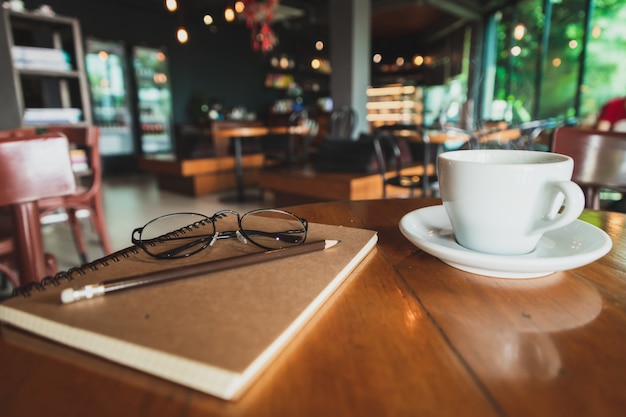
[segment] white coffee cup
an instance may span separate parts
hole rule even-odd
[[[438,173],[441,198],[452,225],[457,243],[469,249],[486,253],[502,255],[516,255],[528,253],[534,250],[543,234],[548,231],[566,226],[578,218],[584,207],[584,195],[580,187],[571,180],[573,169],[573,160],[567,156],[548,152],[513,150],[478,149],[444,152],[438,158]]]

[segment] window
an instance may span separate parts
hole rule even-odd
[[[611,98],[626,94],[626,29],[622,22],[626,21],[626,0],[591,0],[591,12],[587,10],[587,0],[525,0],[494,15],[495,27],[491,35],[495,37],[495,57],[490,65],[496,69],[493,81],[493,96],[484,110],[484,117],[488,119],[504,119],[513,123],[535,119],[556,118],[560,119],[577,118],[583,124],[592,125],[602,104]]]
[[[584,79],[581,88],[581,96],[580,115],[587,124],[591,124],[595,122],[598,113],[602,105],[611,98],[626,95],[626,26],[622,23],[626,21],[626,0],[595,0],[595,6],[591,20],[588,38]]]

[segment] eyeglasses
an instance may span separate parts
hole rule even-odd
[[[308,221],[286,211],[271,209],[260,209],[248,212],[242,215],[235,211],[229,210],[222,210],[209,217],[198,213],[174,213],[155,218],[142,227],[134,229],[131,237],[132,243],[139,247],[151,256],[161,259],[173,259],[191,256],[215,244],[217,240],[235,237],[243,243],[250,243],[267,250],[277,249],[303,244],[306,238],[308,227]]]

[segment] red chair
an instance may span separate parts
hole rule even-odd
[[[1,273],[12,282],[13,286],[16,287],[20,285],[20,280],[18,275],[15,270],[14,251],[12,225],[11,214],[10,210],[0,210],[0,273]],[[5,284],[5,283],[4,279],[1,281],[3,289]]]
[[[3,139],[19,137],[23,137],[36,135],[36,129],[33,127],[24,127],[22,128],[18,128],[6,130],[0,130],[0,139]]]
[[[608,189],[626,193],[626,133],[607,131],[600,131],[569,127],[561,127],[554,130],[551,151],[567,155],[574,159],[574,169],[572,180],[582,187],[586,196],[586,208],[600,209],[600,189]]]
[[[8,243],[6,238],[0,244],[0,255],[3,261],[2,269],[15,285],[39,281],[45,276],[54,272],[55,264],[50,262],[50,257],[47,262],[44,254],[38,203],[41,199],[66,195],[74,193],[76,189],[75,178],[71,168],[67,138],[59,134],[48,134],[46,135],[17,137],[0,140],[0,206],[8,206],[12,219],[12,241]],[[20,280],[12,273],[9,260],[15,260]]]
[[[57,126],[47,129],[51,132],[59,132],[66,136],[72,148],[85,150],[87,158],[87,165],[86,170],[76,172],[80,179],[76,192],[73,194],[51,199],[42,200],[39,204],[42,216],[61,210],[67,213],[68,219],[80,257],[82,263],[88,263],[87,253],[80,222],[77,217],[77,211],[82,210],[87,210],[100,241],[105,255],[112,252],[106,225],[102,196],[102,168],[99,147],[100,129],[96,126],[83,127],[67,126]],[[82,185],[83,181],[88,185]]]

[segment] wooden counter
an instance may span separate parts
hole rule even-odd
[[[340,200],[364,200],[381,198],[383,194],[383,185],[381,175],[377,173],[320,172],[308,167],[304,168],[292,168],[263,170],[259,172],[258,183],[259,187],[265,191],[269,200],[273,200],[273,206],[281,206]],[[388,186],[386,194],[390,197],[408,197],[408,189]],[[406,175],[423,175],[423,166],[406,167],[402,172]],[[430,166],[429,172],[434,174],[434,166]]]
[[[173,155],[142,156],[139,161],[139,166],[142,170],[155,173],[157,177],[158,185],[160,189],[196,196],[211,193],[235,189],[236,185],[235,166],[235,158],[231,156],[180,160]],[[263,154],[251,154],[242,156],[242,162],[245,173],[243,177],[245,186],[256,186],[258,182],[258,174],[263,164]]]

